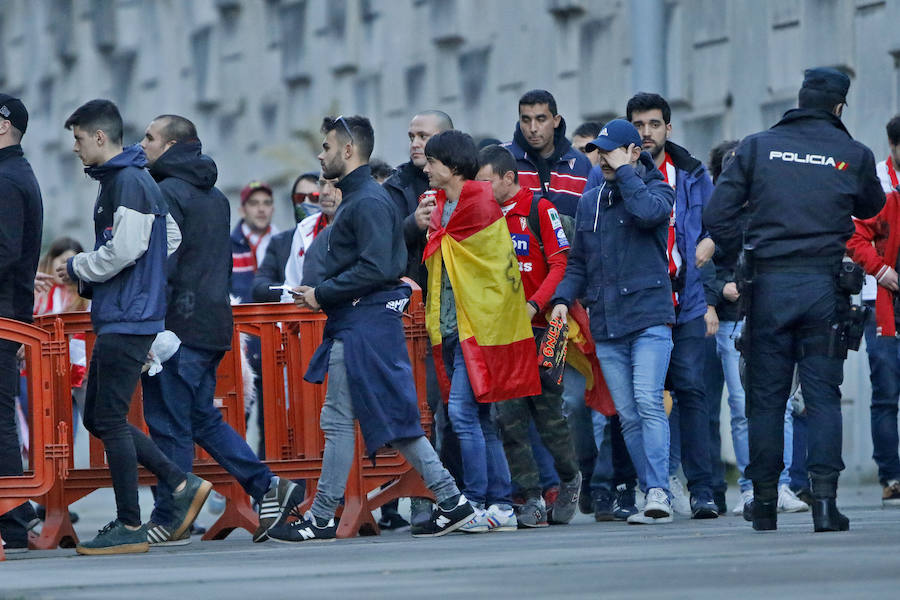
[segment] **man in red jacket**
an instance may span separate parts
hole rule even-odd
[[[900,293],[897,270],[898,252],[900,248],[900,191],[886,193],[886,204],[879,214],[869,219],[855,221],[856,232],[847,243],[848,255],[876,279],[878,285],[875,306],[876,328],[866,328],[866,344],[870,362],[872,386],[871,423],[874,459],[878,467],[880,481],[883,487],[882,506],[900,506],[900,457],[898,453],[898,398],[900,394],[900,346],[897,339]]]
[[[562,386],[542,382],[542,395],[511,400],[497,404],[497,414],[512,479],[520,486],[526,502],[519,514],[518,525],[529,527],[545,525],[548,518],[556,523],[568,523],[574,515],[581,487],[581,474],[576,463],[573,443],[562,409]],[[531,190],[519,186],[515,157],[502,146],[488,146],[480,151],[478,180],[490,182],[494,196],[505,216],[517,258],[528,310],[536,337],[540,337],[548,326],[544,312],[565,272],[569,247],[557,210],[549,200],[542,198],[536,201]],[[555,468],[561,479],[560,493],[551,507],[544,507],[538,468],[533,457],[529,434],[529,425],[532,418],[543,442],[553,458]]]

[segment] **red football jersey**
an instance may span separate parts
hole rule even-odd
[[[543,248],[536,237],[536,232],[531,231],[528,222],[533,196],[529,189],[523,187],[515,196],[501,206],[506,218],[518,262],[526,300],[534,301],[540,308],[532,323],[536,326],[546,327],[547,323],[542,313],[548,308],[548,304],[564,275],[568,252],[570,244],[566,236],[557,210],[551,202],[542,197],[538,204],[538,211]]]

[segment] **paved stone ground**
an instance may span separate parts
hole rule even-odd
[[[777,533],[755,533],[741,518],[729,516],[707,522],[681,518],[666,526],[631,526],[621,523],[594,523],[591,517],[579,515],[572,524],[548,529],[477,535],[455,534],[437,539],[412,539],[407,532],[390,532],[378,537],[293,546],[275,543],[253,544],[246,532],[237,532],[223,542],[194,542],[186,547],[152,549],[149,554],[107,557],[78,557],[72,549],[16,554],[0,565],[0,598],[56,599],[233,598],[546,598],[784,598],[896,598],[900,580],[900,510],[880,509],[880,489],[875,485],[842,489],[841,506],[851,519],[850,533],[813,535],[810,513],[781,515]],[[82,520],[76,527],[80,536],[90,537],[113,508],[112,494],[103,489],[77,504]],[[151,506],[145,491],[141,502],[146,514]]]

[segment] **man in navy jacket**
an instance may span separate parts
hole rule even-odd
[[[123,123],[116,105],[107,100],[93,100],[79,107],[66,121],[65,128],[72,129],[75,140],[74,149],[85,166],[85,172],[101,184],[94,210],[95,250],[74,255],[56,274],[65,282],[77,281],[82,295],[92,295],[91,319],[96,338],[90,362],[85,399],[84,423],[87,430],[104,443],[117,505],[117,518],[104,527],[94,539],[77,545],[78,554],[109,554],[147,552],[147,534],[141,524],[137,485],[137,462],[145,466],[172,490],[173,535],[180,536],[192,525],[213,485],[184,471],[167,458],[147,436],[126,421],[131,399],[155,335],[163,330],[166,313],[166,258],[180,245],[180,230],[169,214],[161,192],[146,169],[147,159],[139,145],[122,148]]]
[[[648,154],[641,152],[641,139],[635,128],[625,120],[617,119],[608,123],[587,149],[598,148],[604,181],[601,186],[587,191],[579,202],[575,220],[575,235],[564,279],[557,289],[552,317],[566,318],[569,303],[581,298],[589,310],[591,332],[596,343],[596,352],[622,424],[623,435],[647,500],[644,511],[628,517],[628,523],[648,524],[672,521],[671,506],[668,494],[669,426],[663,403],[663,386],[672,346],[671,327],[675,320],[666,260],[666,231],[675,193],[665,182]]]

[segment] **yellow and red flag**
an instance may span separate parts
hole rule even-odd
[[[589,328],[589,321],[587,313],[580,303],[574,302],[569,310],[567,323],[568,327],[567,363],[578,371],[584,376],[586,381],[585,402],[588,407],[607,416],[617,414],[598,360],[595,353],[595,346]]]
[[[449,382],[442,360],[442,338],[440,330],[441,270],[446,269],[455,297],[459,339],[473,392],[478,402],[489,402],[540,394],[541,389],[535,345],[516,257],[505,219],[494,197],[489,182],[465,181],[458,203],[445,228],[441,224],[446,197],[442,190],[438,191],[423,257],[428,269],[428,297],[426,303],[426,325],[433,348],[436,370],[445,401],[449,394]]]

